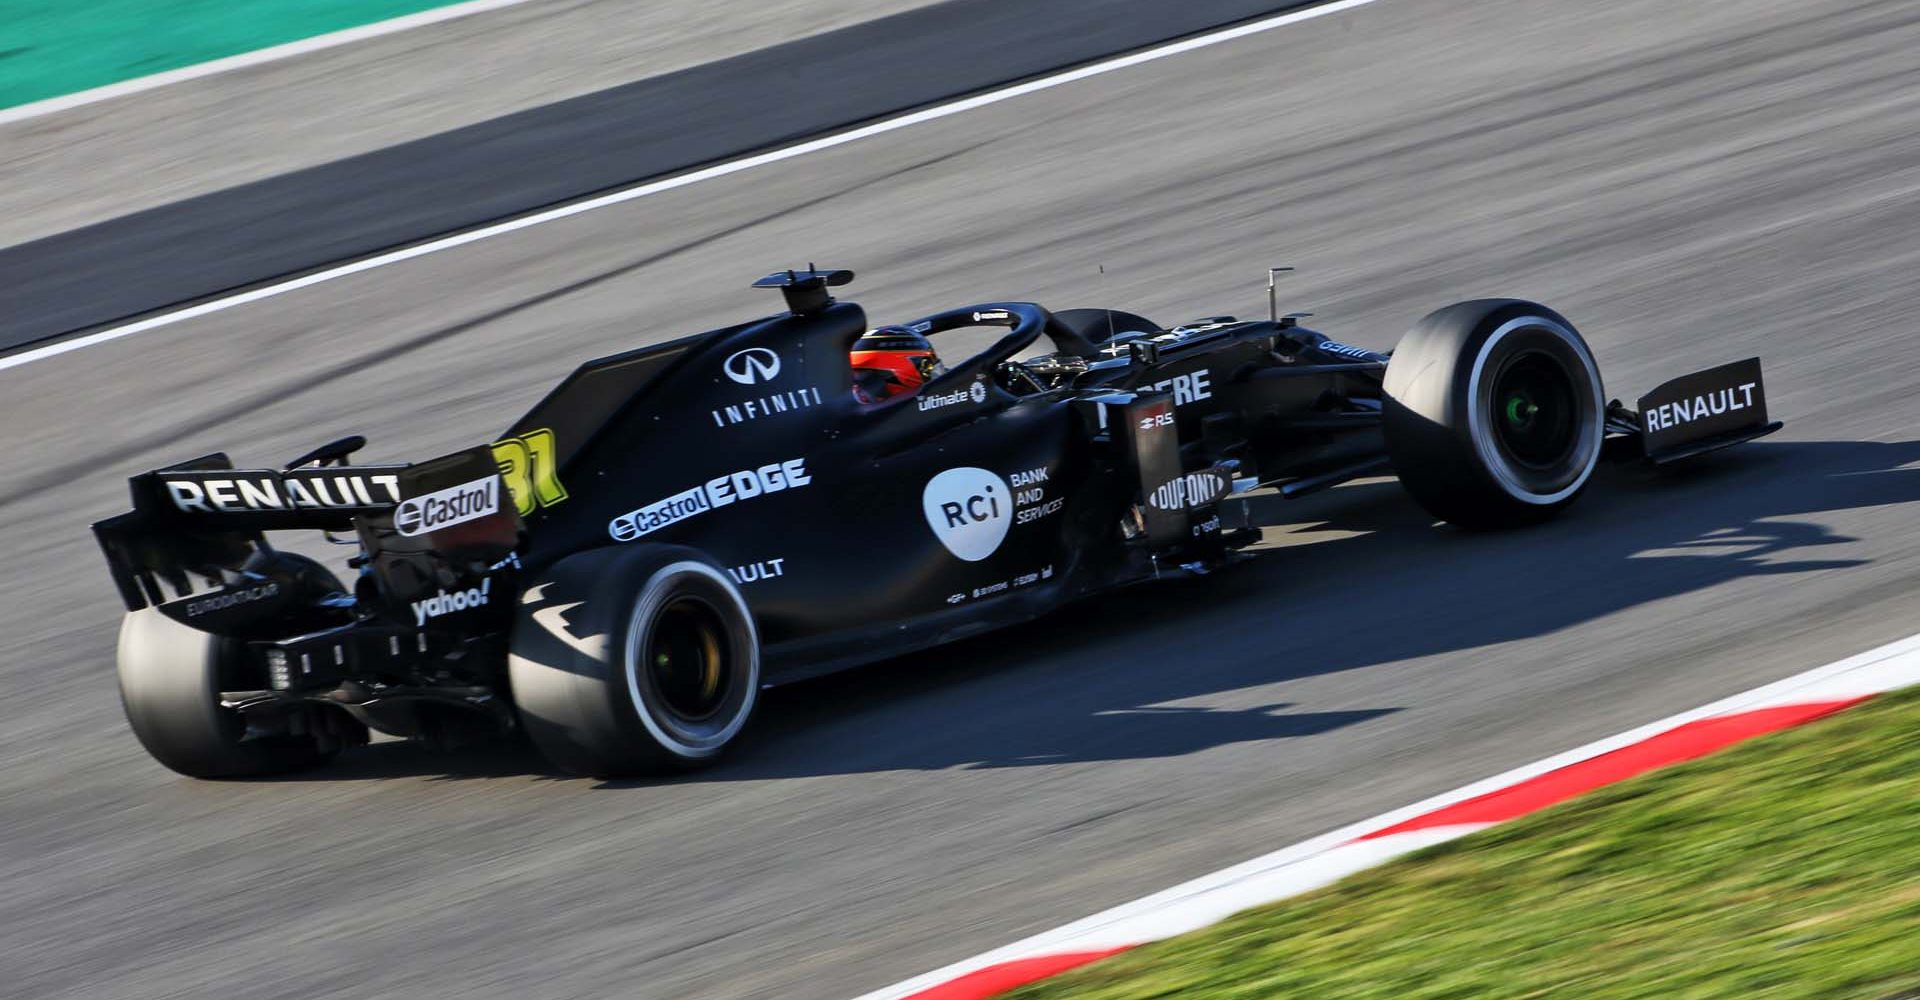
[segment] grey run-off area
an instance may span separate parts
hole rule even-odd
[[[9,600],[0,612],[0,907],[0,967],[24,996],[845,998],[1386,809],[1914,632],[1920,612],[1920,425],[1911,319],[1920,308],[1920,11],[1907,2],[1379,2],[1365,8],[753,172],[661,195],[2,373],[0,399],[16,435],[0,496]],[[1383,348],[1426,309],[1498,292],[1543,299],[1582,325],[1617,396],[1720,360],[1762,354],[1783,434],[1672,475],[1610,469],[1565,520],[1515,535],[1470,536],[1434,527],[1387,481],[1271,508],[1273,551],[1235,573],[1137,591],[1021,629],[769,696],[754,738],[717,771],[659,785],[557,780],[515,750],[459,758],[388,743],[297,781],[207,785],[174,778],[147,760],[127,733],[112,691],[115,597],[83,524],[122,506],[126,473],[217,448],[267,463],[349,430],[373,435],[366,461],[429,456],[489,438],[581,358],[772,311],[743,285],[773,267],[812,259],[860,270],[852,295],[882,321],[976,299],[1029,298],[1058,307],[1109,303],[1168,320],[1262,308],[1262,268],[1296,264],[1285,301],[1346,341]]]

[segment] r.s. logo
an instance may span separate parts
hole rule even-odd
[[[933,533],[950,552],[964,561],[979,562],[993,555],[1002,543],[1012,523],[1012,507],[1010,491],[1003,479],[991,471],[974,467],[961,467],[940,472],[928,482],[923,492],[923,511]]]

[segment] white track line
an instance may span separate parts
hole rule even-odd
[[[317,51],[530,2],[526,0],[471,0],[266,48],[0,110],[0,126],[226,72],[266,64]]]
[[[910,113],[830,135],[621,190],[279,282],[0,358],[0,370],[19,367],[33,362],[167,326],[344,277],[759,167],[792,159],[1094,77],[1364,6],[1376,0],[1337,0],[1331,3],[1248,23]]]
[[[1196,929],[1240,910],[1332,882],[1340,876],[1430,842],[1437,843],[1481,827],[1477,824],[1398,833],[1393,844],[1357,838],[1642,742],[1688,723],[1757,709],[1865,697],[1920,683],[1920,634],[1878,648],[1633,729],[1347,826],[899,983],[860,996],[857,1000],[898,1000],[988,967],[1035,956],[1090,951],[1154,940]],[[1314,866],[1331,858],[1340,870],[1324,871]],[[1331,852],[1349,849],[1336,859]]]

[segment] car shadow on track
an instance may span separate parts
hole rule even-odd
[[[437,746],[418,740],[384,740],[346,752],[322,767],[280,776],[250,780],[298,783],[317,781],[349,781],[418,778],[437,780],[474,780],[523,779],[529,776],[559,778],[569,777],[546,761],[527,740],[515,738],[478,740],[452,746]]]
[[[1247,563],[1206,577],[1163,582],[1086,602],[1029,624],[829,677],[767,692],[756,727],[735,753],[716,767],[672,780],[709,783],[897,770],[1022,767],[1186,755],[1229,744],[1309,737],[1374,720],[1407,706],[1365,704],[1306,712],[1284,704],[1227,707],[1184,705],[1293,679],[1526,640],[1635,607],[1745,577],[1841,570],[1869,560],[1829,556],[1821,550],[1857,541],[1808,518],[1824,513],[1920,500],[1920,441],[1910,442],[1763,442],[1664,471],[1633,465],[1603,468],[1589,495],[1558,520],[1515,532],[1469,533],[1434,524],[1391,480],[1357,484],[1296,501],[1264,500],[1256,510],[1269,536]],[[497,768],[550,773],[529,751],[502,751],[488,767],[385,743],[302,778],[386,778],[395,772],[479,777]],[[638,788],[655,782],[619,780],[599,787]]]

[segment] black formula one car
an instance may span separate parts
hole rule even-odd
[[[548,757],[571,772],[605,775],[666,771],[710,761],[738,738],[763,686],[905,653],[1023,620],[1111,588],[1218,567],[1259,538],[1244,495],[1265,488],[1293,497],[1390,470],[1429,512],[1463,527],[1486,528],[1540,521],[1576,499],[1604,453],[1665,463],[1771,433],[1757,358],[1671,380],[1628,409],[1606,399],[1592,353],[1568,320],[1537,303],[1508,299],[1465,301],[1427,315],[1387,355],[1333,341],[1275,310],[1262,322],[1215,316],[1170,328],[1129,313],[996,302],[940,312],[904,326],[933,339],[962,328],[1005,328],[995,341],[910,394],[872,404],[853,389],[848,350],[869,326],[861,308],[830,296],[852,273],[808,268],[756,281],[785,295],[783,314],[585,363],[493,443],[411,465],[347,465],[364,438],[337,440],[276,469],[238,469],[221,453],[133,477],[133,510],[93,525],[127,608],[117,659],[124,707],[137,738],[166,767],[204,778],[298,770],[367,739],[369,730],[433,740],[522,728]],[[270,546],[264,533],[286,528],[352,534],[351,585],[320,562]]]

